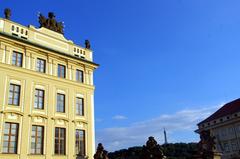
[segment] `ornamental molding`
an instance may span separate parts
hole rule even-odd
[[[24,113],[20,111],[14,110],[2,110],[4,111],[0,111],[0,113],[5,114],[14,114],[22,116],[24,115]]]

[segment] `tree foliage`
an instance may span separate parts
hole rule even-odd
[[[167,156],[168,159],[191,159],[193,154],[197,151],[197,143],[176,143],[172,144],[166,144],[162,145],[165,156]],[[140,154],[141,156],[142,146],[134,146],[136,147],[131,147],[127,149],[124,149],[109,153],[109,159],[139,159]]]

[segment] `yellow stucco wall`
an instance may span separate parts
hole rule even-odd
[[[54,32],[44,28],[38,30],[32,26],[25,27],[13,22],[0,18],[0,134],[0,159],[71,159],[76,158],[75,151],[75,129],[81,129],[86,131],[86,154],[91,159],[95,150],[94,113],[94,96],[93,73],[94,69],[96,69],[98,65],[92,62],[92,51],[83,48],[66,39],[60,34]],[[19,130],[17,154],[2,154],[3,140],[3,131],[5,122],[10,122],[19,123]],[[31,125],[40,125],[44,126],[44,142],[43,155],[31,155],[30,151],[31,141]],[[55,127],[61,127],[66,128],[66,155],[54,155],[54,133]],[[20,106],[14,106],[8,105],[9,88],[10,83],[17,84],[21,86]],[[38,110],[34,109],[34,92],[35,88],[42,88],[45,92],[45,97],[44,102],[45,106],[44,110]],[[66,105],[65,106],[65,113],[60,113],[56,112],[56,97],[57,93],[61,93],[65,94]],[[12,25],[21,27],[28,31],[28,35],[27,39],[22,39],[11,34],[11,29]],[[23,67],[16,67],[11,64],[13,51],[17,51],[23,53]],[[84,97],[84,116],[80,116],[76,115],[75,100],[77,96]],[[36,60],[38,57],[46,60],[46,73],[42,73],[35,71],[36,65]],[[66,78],[64,79],[57,77],[57,64],[62,64],[66,66]],[[75,80],[76,69],[81,69],[84,73],[84,83],[80,83]],[[84,59],[74,57],[74,48],[80,48],[85,55]]]

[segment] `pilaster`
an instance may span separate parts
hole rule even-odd
[[[5,47],[1,42],[0,45],[0,62],[5,63]]]
[[[52,58],[48,56],[48,60],[46,62],[48,63],[45,65],[48,65],[48,72],[46,72],[50,75],[53,75],[53,59]]]
[[[27,79],[26,81],[26,85],[24,89],[24,97],[23,114],[24,114],[22,119],[22,123],[21,123],[18,125],[22,128],[21,130],[22,132],[18,134],[21,135],[21,140],[19,148],[20,147],[21,147],[20,152],[20,159],[25,159],[29,157],[27,156],[30,152],[30,145],[31,133],[30,135],[31,129],[31,118],[29,117],[30,111],[30,107],[32,106],[31,101],[33,101],[28,99],[32,99],[32,93],[28,93],[31,92],[32,92],[32,88],[31,79]]]
[[[51,75],[56,76],[57,76],[57,70],[58,72],[57,68],[58,70],[57,65],[58,65],[57,61],[53,59],[53,61],[52,66],[53,64],[52,68],[53,68],[52,72],[53,74]]]
[[[25,53],[25,68],[27,69],[31,69],[31,54],[29,50],[27,48],[25,51],[26,55]]]
[[[36,57],[32,52],[31,54],[31,65],[30,69],[33,70],[35,70],[36,64]]]
[[[11,48],[10,47],[6,45],[5,48],[5,63],[10,64],[11,64],[11,58],[12,60],[11,55]]]

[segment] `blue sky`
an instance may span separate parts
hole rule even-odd
[[[96,89],[95,96],[96,138],[97,142],[102,142],[109,151],[144,144],[148,136],[153,135],[162,143],[163,127],[167,129],[169,142],[185,142],[198,141],[198,136],[193,132],[196,128],[196,123],[206,117],[224,103],[239,98],[240,64],[240,17],[240,0],[128,0],[63,0],[59,1],[53,0],[49,1],[45,0],[37,1],[23,0],[19,1],[7,0],[1,0],[0,11],[7,7],[12,8],[12,20],[25,25],[32,24],[39,27],[36,13],[40,12],[46,15],[49,10],[55,12],[57,19],[65,22],[65,37],[72,40],[76,43],[82,45],[85,39],[90,39],[94,53],[94,61],[100,65],[95,74],[95,81]]]

